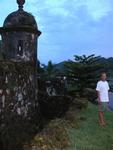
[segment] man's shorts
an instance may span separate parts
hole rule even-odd
[[[102,112],[109,111],[109,102],[103,102],[99,103],[99,112]]]

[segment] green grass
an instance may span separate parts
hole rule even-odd
[[[113,150],[113,113],[109,112],[106,112],[105,117],[107,123],[109,123],[105,126],[99,126],[98,121],[98,110],[97,106],[94,105],[89,103],[88,109],[84,111],[82,111],[79,115],[79,117],[86,118],[86,120],[82,121],[79,122],[79,128],[77,129],[73,128],[68,130],[69,136],[72,143],[72,145],[67,149],[65,150]]]

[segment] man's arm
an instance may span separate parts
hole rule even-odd
[[[98,99],[98,100],[99,105],[101,101],[100,98],[100,83],[98,81],[96,88]]]
[[[110,96],[109,91],[110,93],[110,87],[108,81],[107,83],[108,89],[108,93],[109,101],[110,101]],[[108,103],[109,103],[109,102],[108,102]]]
[[[100,93],[101,92],[97,91],[98,101],[98,103],[102,102],[100,100]]]

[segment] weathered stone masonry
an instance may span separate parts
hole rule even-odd
[[[2,47],[0,51],[1,60],[0,61],[0,114],[4,119],[4,113],[8,111],[8,112],[12,112],[20,116],[30,119],[30,113],[34,113],[30,110],[37,109],[38,109],[37,90],[37,81],[36,77],[37,73],[36,71],[37,57],[37,39],[40,35],[41,33],[38,29],[37,24],[34,17],[30,14],[23,10],[23,5],[25,2],[25,0],[17,0],[18,6],[19,4],[19,9],[16,11],[8,15],[4,22],[3,27],[0,28],[0,32],[2,39]]]

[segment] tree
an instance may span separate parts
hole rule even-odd
[[[82,56],[74,55],[74,61],[70,60],[65,63],[65,64],[67,68],[67,75],[73,78],[74,80],[75,78],[74,82],[77,86],[77,88],[80,94],[81,93],[82,93],[85,87],[86,88],[93,87],[94,89],[95,83],[97,80],[98,76],[100,72],[103,68],[103,66],[98,63],[98,62],[101,57],[99,56],[95,56],[94,54],[89,56],[84,55]]]
[[[53,61],[49,61],[46,69],[47,72],[49,77],[51,77],[53,73],[54,67],[53,63],[51,62]]]
[[[54,78],[57,74],[58,70],[55,68],[55,64],[52,63],[52,61],[48,61],[47,67],[46,65],[42,65],[44,66],[44,70],[45,74],[48,79]]]

